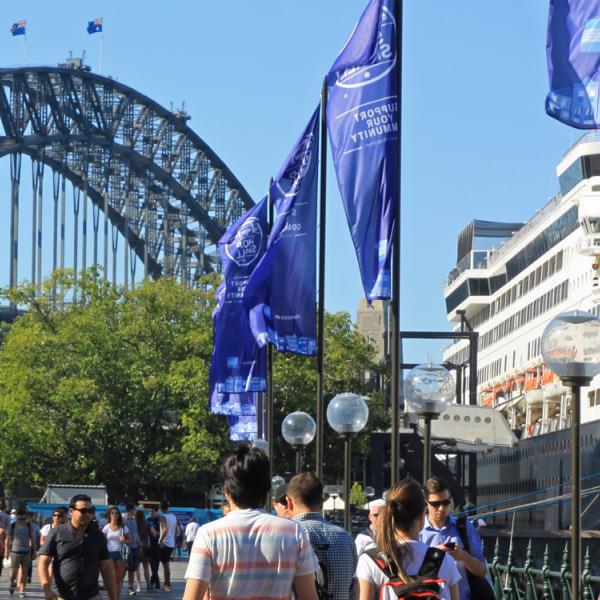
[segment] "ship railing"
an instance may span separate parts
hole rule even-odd
[[[514,234],[509,238],[500,244],[497,250],[490,255],[487,261],[488,268],[492,267],[513,248],[529,234],[536,226],[559,206],[562,201],[562,194],[557,194],[549,199],[549,201],[528,221]]]
[[[496,538],[493,557],[489,567],[490,575],[497,600],[580,600],[572,598],[571,591],[570,550],[570,542],[567,542],[562,553],[562,558],[559,570],[552,568],[549,544],[545,545],[542,562],[534,559],[533,543],[530,538],[527,548],[525,562],[520,566],[514,559],[512,542],[509,546],[505,563],[500,553],[500,539]],[[584,549],[583,569],[581,578],[582,594],[581,599],[586,600],[593,600],[597,598],[600,588],[600,576],[594,575],[592,571],[592,559],[589,544]]]
[[[600,142],[600,131],[596,130],[592,130],[585,133],[563,154],[563,158],[565,157],[581,144],[590,143],[595,143]]]

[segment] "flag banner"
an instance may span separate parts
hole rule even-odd
[[[12,24],[10,31],[13,36],[24,35],[26,35],[26,20],[20,20]]]
[[[87,30],[88,34],[92,34],[100,32],[104,31],[103,30],[103,18],[101,17],[88,22],[87,26]]]
[[[600,88],[600,2],[596,0],[550,0],[546,53],[550,87],[550,91],[546,99],[546,111],[548,115],[570,126],[581,129],[592,129],[600,127]]]
[[[240,416],[230,416],[227,417],[230,428],[229,438],[233,441],[253,441],[257,439],[258,435],[256,417]]]
[[[219,241],[219,249],[225,279],[216,292],[217,305],[213,313],[214,344],[210,372],[210,407],[213,412],[241,415],[250,400],[246,393],[266,391],[266,348],[259,348],[250,329],[247,313],[243,305],[243,293],[249,278],[265,251],[267,224],[267,199],[264,198],[230,226]]]
[[[244,304],[249,312],[250,326],[259,346],[265,346],[268,341],[280,351],[306,355],[316,355],[316,237],[320,107],[317,107],[304,131],[296,143],[271,187],[271,199],[274,205],[275,215],[267,246],[267,250],[250,278],[244,294]]]
[[[394,16],[394,0],[371,0],[355,29],[327,76],[328,95],[327,120],[337,178],[350,230],[357,256],[364,290],[368,300],[389,299],[391,295],[391,264],[392,242],[395,223],[395,208],[398,201],[398,108],[396,62],[396,24]]]

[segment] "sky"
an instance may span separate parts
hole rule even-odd
[[[413,0],[404,2],[401,233],[401,330],[448,330],[443,293],[444,282],[456,259],[457,234],[474,218],[515,222],[530,219],[558,189],[554,166],[582,133],[550,119],[543,110],[548,84],[545,52],[548,0]],[[18,19],[27,19],[26,65],[55,65],[70,54],[84,57],[95,73],[99,71],[99,35],[88,36],[85,24],[96,17],[104,17],[102,72],[134,88],[167,107],[184,105],[192,118],[189,124],[232,170],[256,201],[266,193],[269,177],[276,174],[319,100],[321,81],[350,34],[368,0],[235,0],[211,2],[204,0],[134,1],[8,0],[0,5],[0,67],[20,66],[23,61],[23,38],[10,36],[9,27]],[[330,158],[329,162],[327,227],[326,308],[331,311],[346,310],[353,316],[363,292]],[[0,257],[0,285],[8,284],[8,157],[0,162]],[[403,350],[406,362],[441,361],[439,343],[413,342]]]

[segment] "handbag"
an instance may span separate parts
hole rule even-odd
[[[120,551],[122,560],[126,563],[128,562],[129,551],[129,547],[128,546],[125,542],[121,542],[121,546]],[[122,537],[124,537],[124,530],[122,527]]]
[[[496,600],[494,591],[490,583],[485,577],[475,575],[466,569],[467,580],[470,588],[471,596],[472,600]],[[470,548],[468,540],[466,517],[459,517],[457,520],[457,528],[462,541],[465,551],[470,553]]]
[[[3,558],[2,563],[4,569],[7,569],[11,567],[11,561],[10,557],[5,557],[7,558]]]

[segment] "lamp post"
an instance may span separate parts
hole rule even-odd
[[[295,470],[296,474],[302,473],[302,452],[305,446],[312,442],[315,436],[316,430],[316,425],[314,420],[308,413],[297,411],[286,416],[282,424],[281,430],[284,438],[293,448],[295,452]]]
[[[581,483],[580,450],[581,387],[589,385],[593,377],[600,373],[600,321],[595,315],[580,311],[573,311],[560,314],[547,325],[542,336],[541,349],[544,360],[549,368],[560,377],[562,383],[571,388],[571,410],[572,414],[571,433],[571,573],[571,597],[575,600],[579,600],[581,584],[580,573],[581,545],[580,535],[581,529]]]
[[[423,485],[431,477],[431,421],[438,418],[455,396],[455,382],[448,370],[440,365],[430,363],[416,366],[407,374],[404,385],[404,392],[407,400],[412,406],[417,414],[424,419],[424,428],[423,451],[424,455],[423,478]]]
[[[339,434],[344,441],[344,528],[350,532],[350,478],[351,444],[352,437],[364,428],[368,420],[369,410],[364,398],[354,393],[343,393],[335,396],[329,403],[327,409],[327,420],[331,428]]]

